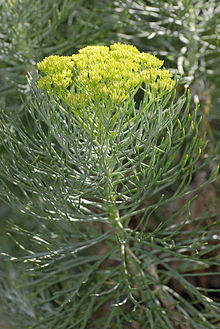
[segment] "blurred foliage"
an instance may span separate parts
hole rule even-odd
[[[204,114],[204,118],[203,129],[207,131],[209,138],[215,137],[217,141],[220,136],[220,118],[219,114],[220,100],[220,8],[220,1],[192,0],[168,1],[154,0],[148,1],[140,0],[136,1],[124,0],[115,2],[120,10],[125,14],[124,26],[118,34],[119,40],[126,40],[133,43],[141,50],[152,53],[165,60],[166,67],[170,67],[182,77],[183,85],[189,86],[195,101],[201,103],[201,109]]]

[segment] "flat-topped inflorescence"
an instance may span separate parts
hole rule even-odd
[[[47,57],[41,62],[37,64],[39,70],[46,75],[38,80],[38,87],[48,91],[54,93],[72,108],[79,110],[97,102],[101,104],[119,105],[129,98],[129,97],[134,90],[144,84],[150,88],[151,93],[161,95],[171,90],[174,86],[175,82],[171,77],[171,72],[161,68],[163,62],[156,57],[147,53],[139,52],[137,48],[131,45],[116,43],[109,47],[105,46],[88,46],[79,50],[78,54],[74,54],[71,56],[51,56]]]

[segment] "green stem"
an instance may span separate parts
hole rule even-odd
[[[120,244],[122,263],[124,267],[125,272],[133,283],[135,284],[137,288],[143,289],[143,287],[147,285],[144,278],[144,274],[142,270],[140,265],[141,263],[129,248],[129,244],[127,240],[127,237],[125,229],[122,224],[120,218],[119,212],[115,203],[115,196],[112,190],[112,178],[109,169],[108,172],[108,179],[106,191],[107,191],[107,199],[109,200],[108,207],[109,215],[109,219],[111,224],[115,229],[115,233],[117,237],[118,243]]]

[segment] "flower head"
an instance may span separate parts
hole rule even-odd
[[[109,47],[105,46],[88,46],[79,50],[78,54],[70,56],[50,56],[46,58],[38,64],[38,69],[46,75],[38,80],[38,87],[53,92],[71,107],[81,109],[97,102],[100,104],[109,103],[115,106],[124,102],[136,88],[140,86],[144,83],[151,88],[151,92],[161,94],[172,89],[175,83],[169,71],[164,69],[160,69],[164,62],[156,57],[147,53],[139,52],[137,48],[131,45],[116,43]]]

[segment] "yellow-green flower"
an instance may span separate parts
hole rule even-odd
[[[109,47],[105,46],[88,46],[78,51],[78,53],[71,56],[50,56],[46,58],[41,62],[37,64],[39,70],[46,75],[38,80],[38,84],[39,88],[52,92],[62,99],[67,104],[74,109],[81,110],[94,104],[110,104],[115,107],[127,100],[133,91],[144,83],[148,86],[151,92],[161,95],[169,91],[173,88],[175,83],[169,71],[161,68],[163,62],[156,57],[147,53],[139,52],[137,48],[131,45],[116,43]]]

